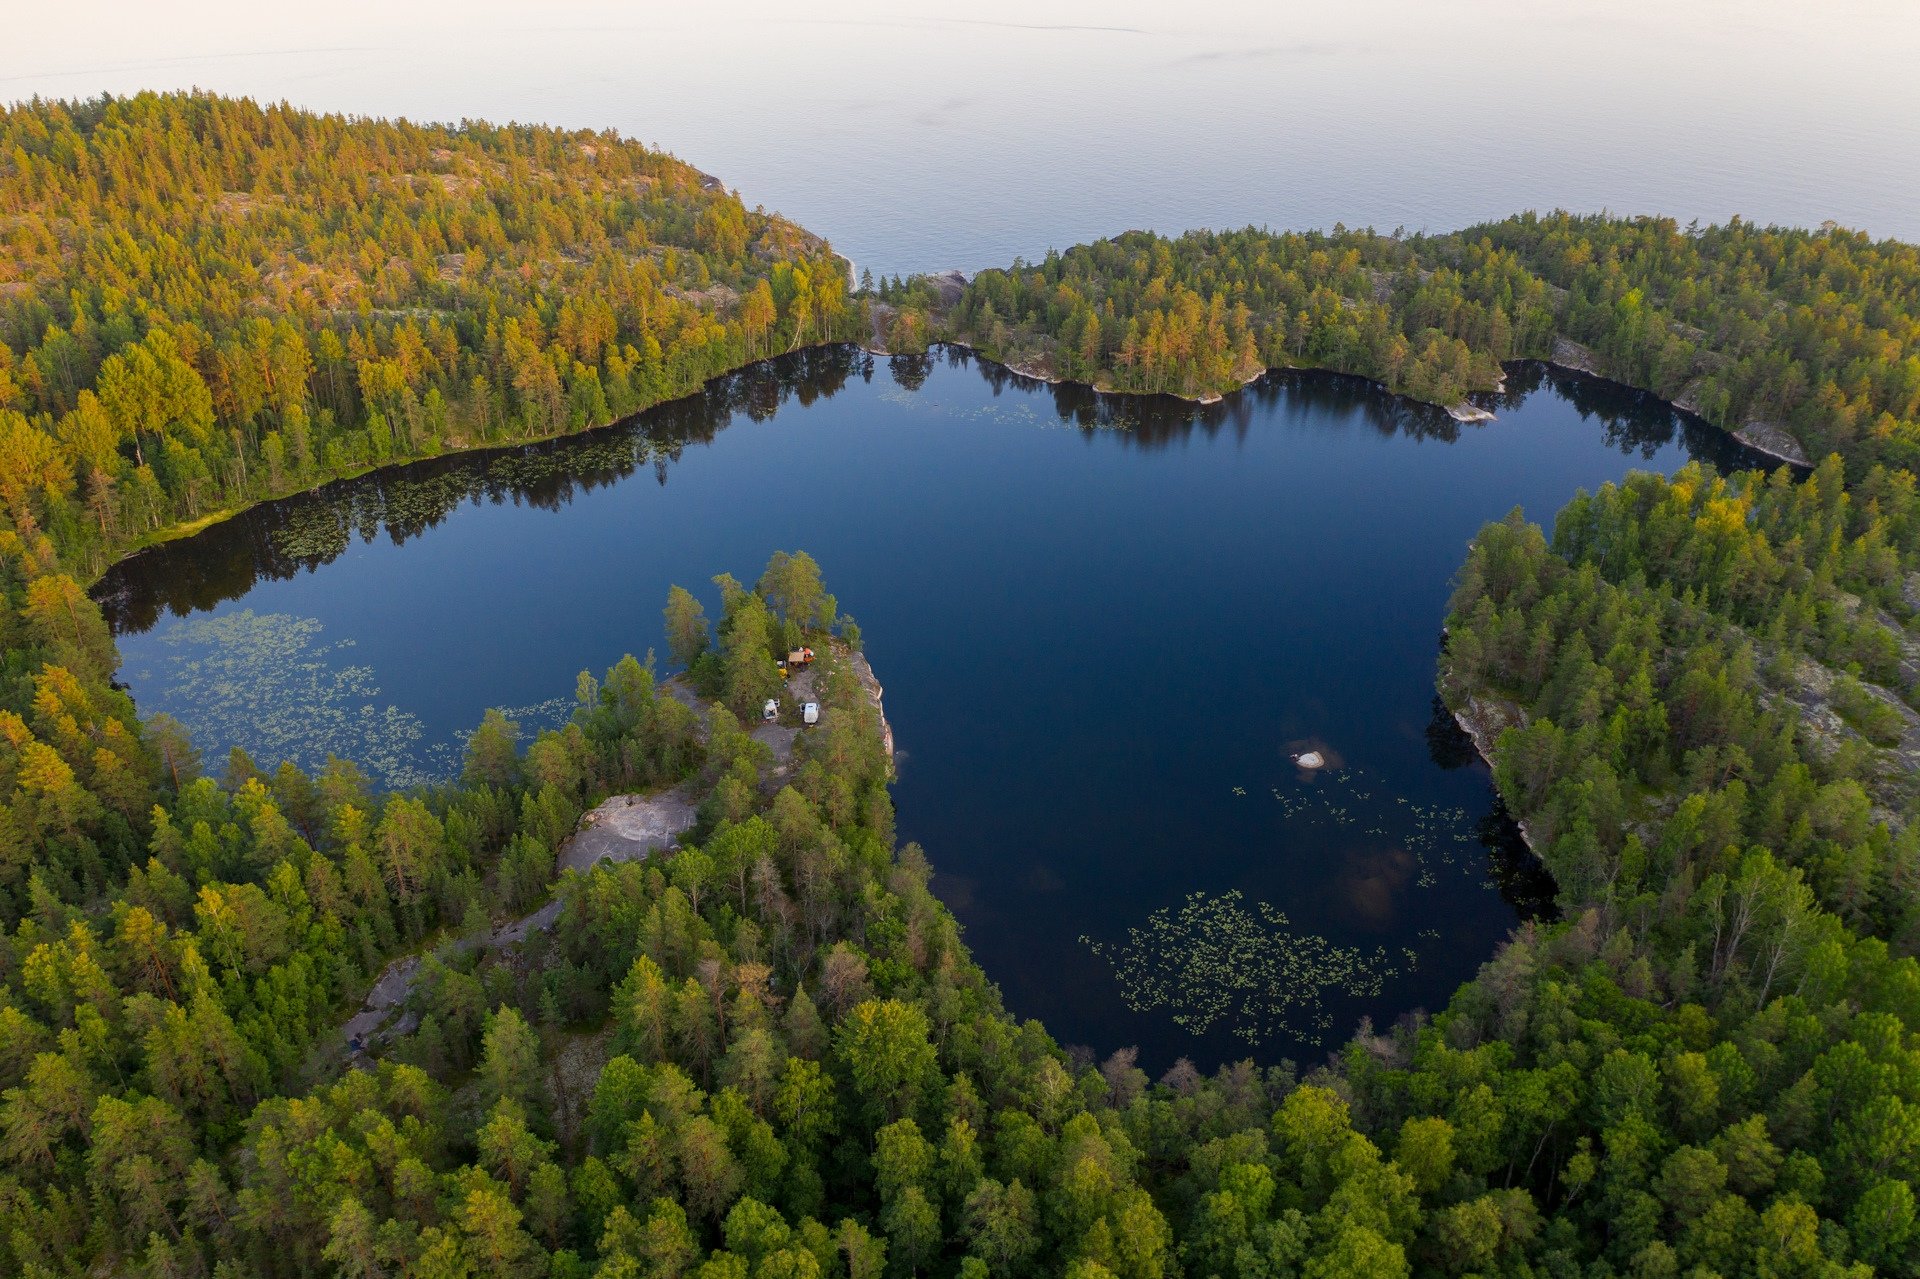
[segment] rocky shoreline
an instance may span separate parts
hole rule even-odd
[[[1745,424],[1731,433],[1735,439],[1750,449],[1798,467],[1811,468],[1813,464],[1798,439],[1784,428],[1777,425],[1756,420]]]
[[[1098,382],[1083,382],[1025,362],[1006,360],[985,351],[963,338],[948,337],[933,343],[962,349],[1000,366],[1021,377],[1049,385],[1075,384],[1084,386],[1102,395],[1147,396],[1161,395],[1205,406],[1223,403],[1228,395],[1237,393],[1239,388],[1225,393],[1215,390],[1193,393],[1165,390],[1140,391],[1121,389]],[[1496,413],[1466,400],[1453,405],[1435,405],[1457,422],[1471,424],[1496,420]],[[1401,395],[1377,380],[1336,370],[1288,365],[1264,366],[1241,379],[1241,388],[1251,385],[1270,373],[1279,371],[1324,372],[1363,378],[1395,395]],[[871,347],[863,347],[869,354],[886,355],[890,353]],[[1491,389],[1495,394],[1504,389],[1504,378]]]
[[[883,746],[891,768],[896,763],[896,750],[894,734],[885,713],[883,701],[883,689],[863,652],[854,651],[849,654],[849,661],[861,685],[878,716]]]
[[[1195,394],[1166,390],[1139,391],[1122,389],[1097,382],[1086,382],[1066,377],[1024,362],[1012,362],[993,355],[962,338],[943,338],[933,344],[953,347],[964,350],[1024,378],[1050,385],[1082,385],[1098,394],[1120,396],[1165,396],[1201,405],[1211,405],[1223,402],[1227,394],[1211,390]],[[1290,366],[1264,367],[1242,379],[1241,387],[1250,385],[1277,368],[1285,368]]]
[[[1491,768],[1494,762],[1494,746],[1502,732],[1511,727],[1524,727],[1527,721],[1525,710],[1513,702],[1479,695],[1469,695],[1459,707],[1449,707],[1456,722],[1471,740],[1478,755]],[[1542,854],[1526,820],[1516,818],[1515,823],[1529,850],[1538,858]]]
[[[1797,467],[1811,468],[1813,464],[1800,441],[1791,432],[1776,424],[1754,419],[1727,433],[1744,446],[1756,452]],[[1550,355],[1543,362],[1557,368],[1627,385],[1606,372],[1599,355],[1583,345],[1556,335]],[[1690,385],[1667,403],[1681,411],[1705,420]]]
[[[1000,359],[963,338],[947,337],[932,343],[960,349],[992,362],[1018,376],[1052,386],[1073,382],[1105,395],[1164,395],[1205,406],[1224,402],[1226,394],[1216,391],[1188,394],[1169,390],[1146,392],[1124,390],[1096,382],[1079,382],[1030,363]],[[1799,440],[1784,427],[1755,419],[1727,433],[1745,447],[1757,453],[1802,469],[1814,465]],[[1582,374],[1644,391],[1608,374],[1596,352],[1563,336],[1556,336],[1551,353],[1540,362],[1564,371]],[[1454,405],[1436,405],[1457,423],[1474,424],[1498,420],[1495,412],[1464,399]],[[1688,392],[1682,392],[1677,398],[1663,401],[1679,410],[1705,420]],[[1242,381],[1243,387],[1274,371],[1315,371],[1281,365],[1265,367]],[[860,346],[868,354],[883,357],[892,355],[876,341]],[[1490,390],[1496,394],[1504,390],[1504,378]],[[965,280],[958,271],[944,274]]]

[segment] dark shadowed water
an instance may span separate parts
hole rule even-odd
[[[670,582],[697,588],[717,614],[712,573],[752,578],[773,549],[808,549],[862,626],[904,757],[896,795],[902,836],[924,843],[941,873],[936,884],[1014,1012],[1102,1051],[1137,1042],[1145,1063],[1312,1054],[1369,1015],[1381,1025],[1418,1006],[1437,1007],[1541,897],[1540,878],[1500,843],[1486,773],[1435,709],[1432,678],[1450,578],[1476,528],[1519,504],[1544,520],[1582,485],[1725,453],[1726,439],[1610,384],[1519,366],[1489,425],[1466,427],[1351,378],[1278,373],[1212,408],[1039,386],[959,354],[890,362],[839,349],[786,358],[622,426],[565,442],[412,466],[278,503],[121,565],[101,586],[142,711],[175,713],[215,759],[236,741],[265,759],[353,754],[398,783],[443,771],[486,706],[514,707],[530,727],[565,715],[576,674],[661,645],[661,605]],[[1310,745],[1330,763],[1309,779],[1287,757]]]

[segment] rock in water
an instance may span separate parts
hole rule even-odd
[[[1307,751],[1293,757],[1293,762],[1302,769],[1313,770],[1323,767],[1326,761],[1319,751]]]

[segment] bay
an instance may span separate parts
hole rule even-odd
[[[120,639],[124,680],[146,714],[165,711],[186,722],[216,768],[230,745],[317,768],[330,750],[366,762],[393,786],[444,776],[457,767],[460,737],[489,706],[511,707],[529,732],[570,712],[575,674],[664,647],[660,609],[670,583],[695,589],[717,615],[716,572],[751,580],[774,550],[807,549],[861,625],[903,755],[895,795],[902,837],[923,843],[939,871],[935,884],[1014,1012],[1101,1052],[1137,1043],[1145,1061],[1310,1058],[1368,1017],[1378,1026],[1444,999],[1551,890],[1497,813],[1486,771],[1434,703],[1433,680],[1450,577],[1477,528],[1517,505],[1544,520],[1577,491],[1641,468],[1754,461],[1650,396],[1538,365],[1515,365],[1491,423],[1467,425],[1354,378],[1277,371],[1216,406],[1043,385],[955,349],[893,361],[842,347],[799,353],[719,381],[702,394],[584,437],[399,467],[269,505],[119,564],[97,588]],[[1311,748],[1328,767],[1304,773],[1289,757]]]

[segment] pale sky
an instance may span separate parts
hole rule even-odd
[[[1441,229],[1530,206],[1810,223],[1828,220],[1920,240],[1920,5],[1908,0],[1562,0],[1353,0],[1330,4],[1022,0],[975,3],[746,3],[702,6],[575,0],[285,5],[186,0],[162,4],[80,1],[19,7],[0,46],[0,100],[195,86],[331,110],[432,119],[492,118],[611,128],[671,150],[885,269],[972,267],[1135,226],[1367,224]]]

